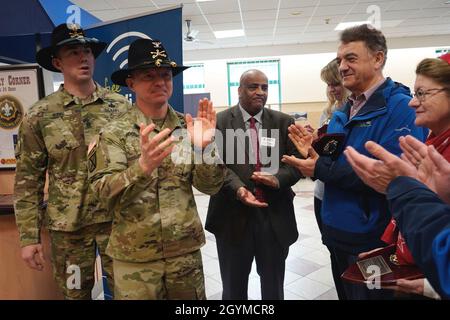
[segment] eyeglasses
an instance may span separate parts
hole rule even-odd
[[[447,90],[447,88],[431,88],[433,89],[428,89],[426,90],[420,89],[416,91],[413,95],[416,98],[421,102],[424,102],[427,95],[434,95],[442,91]],[[435,93],[432,94],[433,90]]]

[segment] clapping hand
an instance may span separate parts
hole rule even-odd
[[[402,157],[403,160],[409,162],[411,166],[417,166],[417,179],[429,187],[433,191],[439,195],[445,202],[450,203],[450,190],[448,187],[450,179],[450,163],[440,154],[436,150],[433,146],[428,146],[411,136],[400,137],[400,146],[403,152]]]
[[[288,136],[290,140],[291,140],[298,151],[304,158],[308,158],[308,149],[311,147],[313,139],[313,134],[306,128],[301,125],[297,124],[293,124],[288,127],[288,132],[289,132]]]
[[[366,185],[381,193],[386,193],[386,189],[389,183],[397,176],[403,175],[415,177],[417,174],[416,168],[393,154],[392,154],[379,145],[372,141],[370,141],[365,144],[366,149],[379,160],[368,157],[360,153],[353,148],[348,146],[344,152],[348,161],[356,173]]]
[[[283,155],[282,159],[281,161],[296,168],[306,177],[313,177],[317,160],[319,159],[319,155],[317,153],[313,148],[314,147],[309,147],[307,154],[308,158],[304,159],[299,159],[293,155]]]
[[[171,130],[167,128],[156,134],[153,138],[149,139],[149,135],[155,128],[155,124],[151,124],[147,126],[140,124],[140,135],[141,155],[139,159],[139,164],[142,170],[149,176],[153,171],[155,169],[160,166],[163,160],[172,152],[174,145],[172,144],[173,138],[170,134]]]
[[[274,189],[278,189],[279,187],[279,180],[273,175],[266,172],[253,172],[252,176],[249,178],[256,182],[272,188]]]
[[[428,146],[410,135],[399,139],[401,148],[403,152],[400,158],[389,152],[379,145],[374,142],[370,141],[365,144],[366,149],[374,156],[380,160],[373,159],[359,153],[351,147],[347,147],[344,153],[354,170],[363,181],[378,192],[385,193],[387,186],[395,177],[402,176],[408,176],[417,179],[426,185],[433,191],[437,193],[444,201],[450,202],[450,192],[448,188],[448,182],[450,179],[450,165],[445,158],[436,151],[433,146]]]
[[[192,142],[195,146],[203,149],[209,144],[213,141],[215,133],[216,121],[216,114],[211,101],[206,98],[199,100],[199,105],[197,117],[194,119],[190,114],[186,114],[186,118],[187,130],[190,136]]]
[[[262,208],[264,207],[268,207],[268,205],[266,202],[262,202],[256,199],[255,195],[247,189],[244,187],[240,187],[237,191],[237,197],[240,201],[246,205],[253,207],[258,207]]]

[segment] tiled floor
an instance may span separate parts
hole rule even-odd
[[[285,288],[285,300],[336,300],[337,296],[332,277],[329,255],[327,248],[321,243],[320,234],[315,218],[313,208],[313,193],[314,183],[309,180],[302,180],[293,188],[297,195],[294,201],[295,211],[299,233],[299,238],[290,248],[288,257],[286,261]],[[207,299],[212,300],[221,300],[222,287],[214,235],[206,231],[207,243],[202,249]],[[256,300],[261,300],[259,277],[253,264],[249,282],[249,299]],[[197,208],[204,224],[209,200],[208,196],[198,193],[196,196]]]

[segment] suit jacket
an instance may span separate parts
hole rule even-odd
[[[269,159],[273,156],[279,162],[273,166],[276,172],[273,172],[279,181],[280,188],[276,190],[268,187],[263,187],[269,207],[263,209],[246,206],[236,197],[237,190],[243,186],[253,192],[255,184],[250,178],[255,169],[255,165],[250,163],[250,158],[248,145],[250,139],[248,134],[246,139],[240,135],[234,136],[226,134],[226,129],[241,130],[246,131],[242,113],[237,105],[217,114],[217,129],[222,133],[223,141],[222,148],[219,140],[218,143],[221,156],[227,167],[226,177],[222,189],[216,194],[211,196],[206,221],[205,228],[213,234],[233,243],[239,243],[242,237],[250,215],[261,214],[268,214],[275,234],[281,245],[286,247],[296,241],[298,234],[294,211],[293,200],[295,195],[291,188],[301,177],[299,171],[281,162],[283,154],[300,156],[288,136],[288,127],[294,122],[293,118],[283,113],[265,108],[262,115],[262,128],[268,132],[261,131],[263,136],[268,136],[272,143],[272,148],[267,142],[262,144],[262,137],[260,143],[260,154],[267,152]],[[245,161],[240,164],[235,159],[242,155]],[[279,135],[269,130],[271,129],[279,129]],[[230,157],[230,150],[234,150],[234,157]],[[263,167],[270,167],[271,163],[265,164],[263,161]],[[278,146],[278,154],[272,154]],[[245,153],[241,150],[245,146]]]

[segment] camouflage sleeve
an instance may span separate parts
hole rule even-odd
[[[152,174],[151,176],[146,175],[139,166],[137,159],[130,166],[128,163],[126,148],[114,134],[105,131],[98,136],[97,141],[88,156],[89,170],[89,180],[93,189],[97,194],[101,202],[106,206],[108,210],[113,210],[117,205],[126,206],[135,200],[140,193],[145,190],[156,176]]]
[[[47,153],[44,141],[40,132],[37,128],[38,124],[26,114],[19,128],[19,139],[15,150],[17,163],[16,168],[14,191],[14,202],[16,221],[19,230],[20,238],[20,243],[22,247],[33,244],[40,243],[40,217],[42,213],[42,205],[44,198],[44,187],[46,178],[47,160]]]
[[[203,160],[201,164],[195,164],[194,168],[193,177],[193,186],[201,192],[210,195],[217,193],[221,188],[224,182],[225,168],[220,158],[216,143],[212,143],[207,146],[203,152]]]

